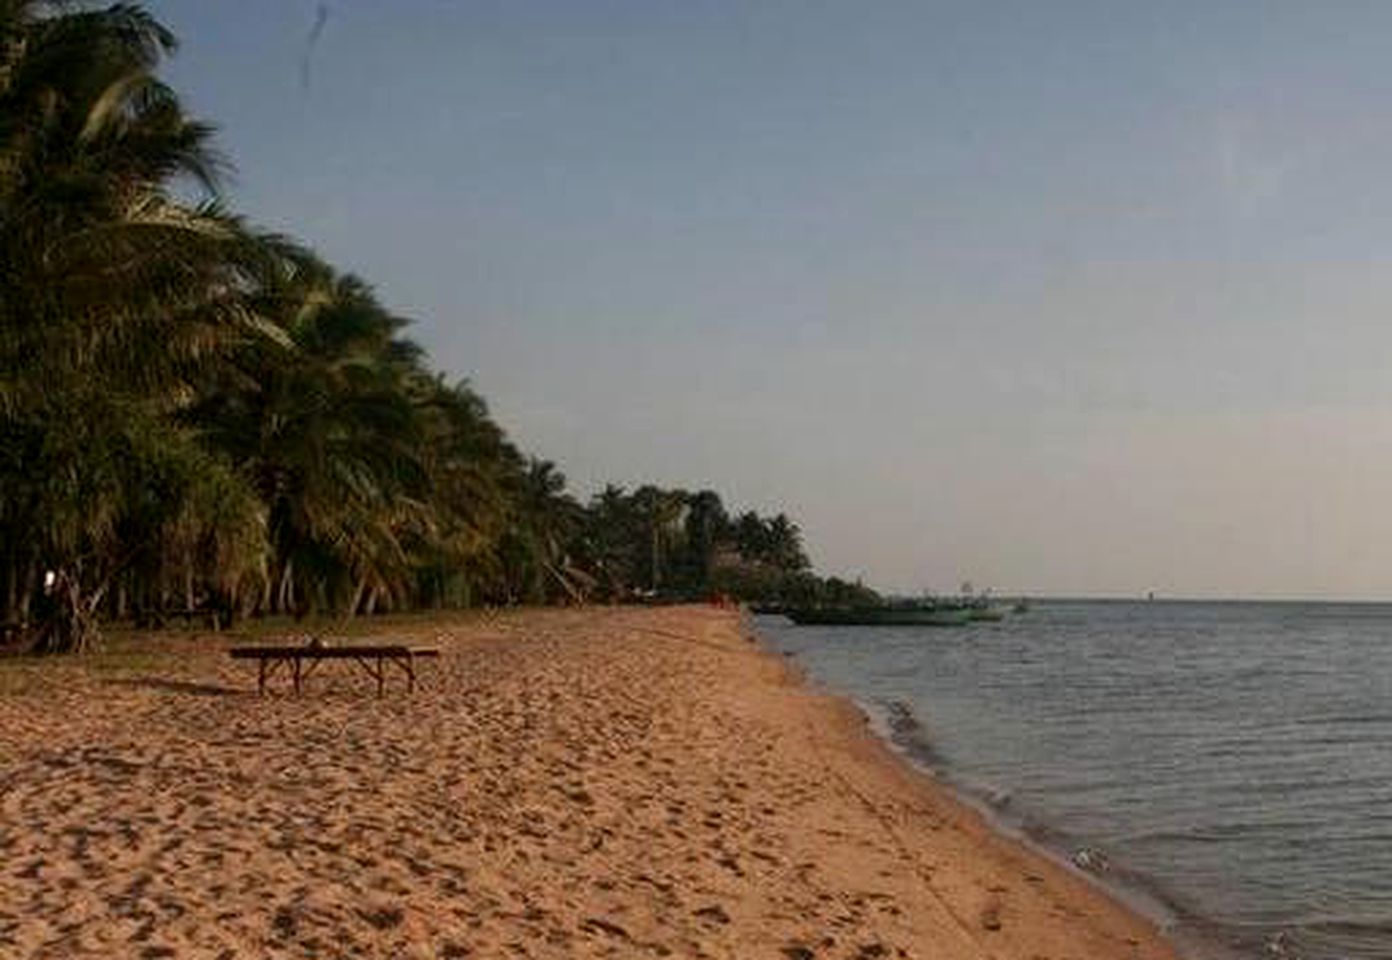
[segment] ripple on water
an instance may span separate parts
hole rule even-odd
[[[796,656],[816,678],[871,705],[879,730],[919,763],[929,764],[998,808],[1051,842],[1096,851],[1116,874],[1159,894],[1185,919],[1184,929],[1252,955],[1310,960],[1360,960],[1392,956],[1392,685],[1392,606],[1276,603],[1041,603],[1001,624],[954,630],[795,628],[777,618],[760,618],[760,629],[773,645]]]

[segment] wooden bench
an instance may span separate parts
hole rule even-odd
[[[234,647],[228,651],[232,659],[258,661],[258,692],[264,695],[267,681],[281,666],[287,666],[291,675],[294,692],[298,696],[301,692],[303,682],[323,660],[352,660],[362,667],[376,680],[378,696],[384,695],[386,664],[393,664],[402,670],[407,679],[408,691],[414,691],[416,679],[416,659],[421,658],[435,658],[439,656],[439,648],[398,645],[357,645],[337,647],[329,646],[286,645]]]

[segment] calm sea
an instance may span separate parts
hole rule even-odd
[[[957,629],[796,627],[779,617],[757,617],[757,629],[775,648],[789,653],[822,685],[855,697],[899,748],[987,804],[999,817],[1066,855],[1087,848],[1103,879],[1164,907],[1172,931],[1191,955],[1339,960],[1392,957],[1392,604],[1050,602],[1002,622]]]

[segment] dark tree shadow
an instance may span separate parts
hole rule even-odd
[[[142,677],[143,678],[113,679],[104,681],[105,685],[111,685],[147,689],[171,693],[182,693],[200,696],[244,696],[250,692],[243,689],[194,682]]]

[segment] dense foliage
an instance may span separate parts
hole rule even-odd
[[[210,146],[211,127],[191,117],[155,71],[176,42],[165,28],[135,3],[97,9],[37,0],[0,0],[0,527],[5,622],[23,627],[40,650],[82,650],[95,642],[102,618],[158,624],[175,614],[217,610],[224,621],[242,615],[327,612],[343,615],[409,608],[729,593],[748,598],[810,597],[852,588],[812,577],[797,527],[786,516],[730,515],[715,492],[610,487],[586,505],[576,501],[552,463],[527,457],[512,444],[469,384],[442,380],[363,281],[339,274],[294,242],[257,232],[223,208],[217,196],[221,161]]]

